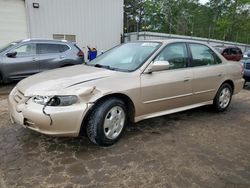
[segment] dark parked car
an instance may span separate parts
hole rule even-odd
[[[250,54],[248,55],[244,55],[243,60],[242,58],[241,62],[244,68],[244,76],[243,76],[246,82],[250,82]]]
[[[221,50],[221,54],[228,60],[235,61],[239,61],[243,58],[243,54],[241,49],[237,47],[233,46],[231,47],[227,47]]]
[[[0,80],[4,82],[15,80],[20,80],[31,75],[44,71],[61,67],[69,66],[78,64],[82,64],[84,61],[84,53],[73,43],[62,40],[53,40],[31,39],[27,39],[25,40],[19,41],[11,43],[4,47],[0,49]]]

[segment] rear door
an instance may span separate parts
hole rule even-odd
[[[141,75],[141,95],[143,106],[142,111],[141,109],[142,114],[151,114],[157,112],[164,111],[172,109],[189,105],[192,103],[192,76],[193,78],[192,69],[188,65],[188,61],[189,61],[187,49],[185,43],[174,43],[166,46],[159,54],[154,61],[168,61],[172,67],[169,70],[154,72],[150,74],[145,74],[147,73]]]
[[[17,52],[15,57],[7,57],[7,55],[4,56],[3,61],[4,65],[3,67],[3,71],[5,74],[5,76],[10,78],[11,79],[21,79],[23,78],[39,72],[39,67],[38,58],[36,52],[36,44],[34,43],[25,43],[27,44],[22,44],[11,50],[9,53],[13,52]]]
[[[224,72],[224,68],[220,59],[208,46],[201,44],[193,43],[189,43],[189,48],[191,53],[192,59],[192,67],[194,75],[193,82],[193,94],[194,103],[200,103],[208,101],[213,100],[218,88],[221,83],[223,79]]]
[[[39,57],[40,72],[56,68],[58,68],[64,65],[65,59],[66,61],[67,56],[66,52],[70,49],[70,47],[66,45],[57,43],[38,43],[37,46],[37,50]]]

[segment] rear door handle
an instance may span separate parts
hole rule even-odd
[[[222,77],[224,75],[221,73],[217,75],[219,76],[217,77]]]
[[[64,59],[65,57],[66,56],[62,55],[61,54],[60,59]]]

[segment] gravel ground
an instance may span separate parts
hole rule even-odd
[[[250,86],[234,97],[230,109],[223,113],[215,113],[208,106],[184,112],[143,121],[126,130],[124,135],[120,142],[110,148],[101,148],[93,145],[85,138],[54,138],[40,134],[10,123],[8,116],[7,95],[14,85],[4,85],[0,89],[0,188],[19,187],[136,187],[150,188],[155,187],[182,187],[241,188],[250,188]]]

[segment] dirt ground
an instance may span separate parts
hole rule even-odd
[[[0,86],[0,188],[19,187],[126,187],[144,188],[161,187],[167,188],[176,187],[185,188],[189,187],[216,188],[245,188],[250,187],[250,86],[234,97],[230,108],[225,113],[215,113],[208,106],[197,109],[175,114],[143,121],[126,130],[120,142],[110,148],[101,148],[93,145],[85,138],[54,138],[37,133],[17,125],[13,125],[9,122],[7,103],[7,95],[13,85]]]

